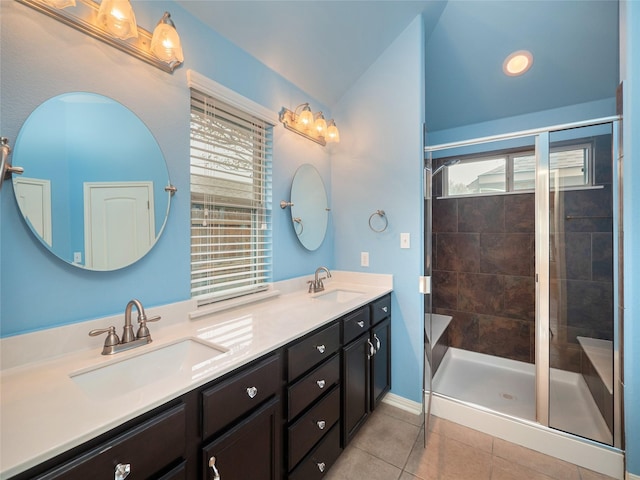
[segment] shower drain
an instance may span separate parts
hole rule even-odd
[[[502,392],[500,395],[503,399],[510,400],[517,400],[517,397],[514,395],[507,393]]]

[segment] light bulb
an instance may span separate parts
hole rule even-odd
[[[512,53],[507,57],[503,63],[503,70],[506,75],[511,76],[518,76],[523,74],[531,68],[533,61],[533,57],[531,53],[525,50],[521,50]]]
[[[134,12],[129,0],[102,0],[98,13],[98,20],[99,24],[114,36],[120,39],[125,40],[129,38],[137,38],[138,36],[136,21]]]
[[[327,123],[321,111],[318,115],[318,117],[315,121],[314,125],[317,132],[319,136],[324,136],[327,128]]]
[[[306,104],[303,109],[299,116],[297,121],[299,125],[306,129],[310,128],[314,121],[313,114],[308,104]]]
[[[328,124],[327,130],[326,141],[329,142],[337,143],[341,140],[340,139],[339,131],[333,119],[331,119]]]
[[[150,47],[153,54],[160,59],[168,63],[172,63],[176,62],[179,64],[183,62],[184,58],[180,39],[173,22],[170,18],[170,14],[166,11],[162,18],[158,23],[154,30]]]

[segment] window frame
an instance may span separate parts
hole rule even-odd
[[[504,158],[505,191],[461,193],[449,194],[449,169],[444,167],[441,177],[441,198],[450,198],[497,195],[524,193],[532,193],[536,189],[515,189],[515,179],[514,158],[531,155],[535,156],[535,150],[521,148],[523,149],[509,149],[484,152],[480,155],[471,154],[460,156],[439,158],[439,165],[450,159],[458,159],[460,164],[500,159],[500,156]],[[561,186],[559,190],[574,189],[586,189],[595,186],[594,180],[595,176],[594,171],[595,165],[593,153],[594,143],[586,140],[579,143],[569,140],[570,141],[559,142],[549,150],[551,154],[558,152],[573,150],[585,150],[586,154],[584,174],[586,177],[584,185]]]

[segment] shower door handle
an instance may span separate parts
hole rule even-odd
[[[431,292],[431,276],[420,276],[419,279],[419,293],[424,294],[430,294]]]

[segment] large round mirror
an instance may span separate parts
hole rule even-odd
[[[24,169],[23,175],[13,175],[13,186],[19,209],[33,233],[53,254],[72,265],[92,270],[114,270],[130,265],[145,255],[153,246],[162,232],[169,210],[171,193],[164,188],[170,186],[167,167],[162,153],[153,135],[136,115],[117,101],[94,93],[77,92],[59,95],[46,101],[32,112],[19,132],[13,152],[13,164]]]
[[[316,250],[323,243],[327,227],[329,210],[327,196],[320,174],[312,165],[304,164],[297,169],[292,183],[291,194],[291,212],[294,229],[299,240],[304,247],[311,251]]]

